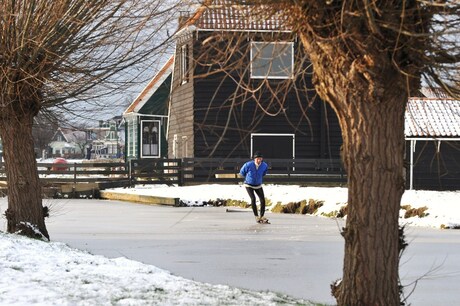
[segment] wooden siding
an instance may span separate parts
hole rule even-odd
[[[178,57],[181,48],[183,44],[189,44],[190,57],[192,53],[192,35],[179,39],[176,48],[176,57],[173,73],[171,96],[172,102],[169,111],[168,145],[168,156],[171,158],[193,157],[194,148],[193,125],[194,116],[193,115],[193,85],[191,72],[189,72],[189,81],[183,84],[180,78],[180,61]],[[174,145],[174,135],[177,135],[177,141]],[[175,146],[177,152],[173,152]]]
[[[415,148],[414,157],[413,189],[444,190],[460,190],[460,163],[458,157],[460,154],[460,141],[442,141],[440,142],[431,140],[427,141],[417,140]],[[410,161],[410,141],[406,142],[407,161]],[[409,184],[409,170],[408,168],[407,184]]]
[[[270,90],[274,90],[286,80],[269,80],[269,86],[263,85],[254,93],[254,97],[237,83],[243,75],[244,83],[253,88],[259,88],[261,80],[249,80],[249,71],[243,74],[239,71],[216,72],[205,65],[196,65],[194,75],[205,77],[194,79],[194,142],[195,146],[194,157],[243,157],[247,158],[250,154],[250,133],[295,133],[295,157],[300,158],[339,158],[340,147],[342,142],[339,124],[333,110],[322,102],[316,95],[312,84],[310,75],[292,85],[291,90],[279,92],[275,100]],[[195,58],[201,56],[204,51],[200,51],[201,39],[195,45]],[[244,60],[248,66],[249,57]],[[296,53],[300,52],[296,43]],[[269,114],[263,112],[262,106]],[[258,101],[262,107],[258,106]]]

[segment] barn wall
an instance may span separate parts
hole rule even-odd
[[[283,80],[258,80],[249,78],[249,52],[241,51],[242,57],[233,56],[230,62],[238,62],[242,63],[223,72],[218,64],[225,61],[225,59],[214,57],[212,49],[204,51],[201,42],[206,39],[208,34],[204,34],[197,42],[194,49],[196,62],[194,76],[194,100],[195,104],[194,111],[194,157],[248,157],[250,153],[250,133],[295,133],[295,158],[339,158],[339,150],[342,143],[340,129],[336,116],[330,107],[325,105],[317,96],[313,88],[308,62],[302,63],[302,67],[309,72],[295,82]],[[296,42],[295,47],[295,54],[302,53]],[[222,48],[228,47],[232,43],[226,40]],[[243,44],[242,48],[248,47]]]
[[[442,142],[428,140],[426,141],[417,140],[413,157],[414,161],[413,188],[421,190],[460,190],[460,141],[440,141]],[[407,160],[410,161],[410,141],[406,141]],[[409,168],[407,174],[407,186],[409,183]]]
[[[192,38],[191,34],[178,39],[176,49],[172,83],[171,98],[172,102],[169,111],[168,146],[168,157],[173,158],[194,157],[193,154],[194,150],[193,123],[194,118],[193,113],[193,70],[188,72],[189,81],[185,83],[182,82],[180,75],[181,63],[179,57],[181,47],[185,44],[189,46],[189,57],[191,58],[193,50]]]

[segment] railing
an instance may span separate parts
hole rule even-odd
[[[85,182],[104,182],[127,181],[129,180],[127,167],[125,163],[99,163],[70,163],[66,164],[44,163],[39,163],[37,164],[40,180],[47,183],[60,182],[72,183]]]
[[[95,163],[37,163],[37,169],[41,183],[44,189],[53,188],[59,188],[59,193],[69,193],[84,192],[94,194],[101,189],[111,188],[115,187],[128,186],[130,181],[127,163],[115,163],[97,162]],[[6,179],[6,172],[4,163],[0,163],[0,188],[7,189]]]
[[[171,184],[184,185],[183,178],[182,160],[178,159],[144,159],[142,160],[129,160],[128,165],[130,182],[130,186],[137,184]]]
[[[126,163],[106,163],[102,162],[86,163],[69,163],[65,164],[49,163],[37,163],[38,171],[43,186],[53,186],[67,184],[73,184],[74,188],[79,184],[95,183],[101,189],[117,186],[132,186],[136,184],[168,184],[187,185],[205,183],[235,183],[243,181],[238,174],[240,169],[247,159],[231,158],[186,158],[182,159],[155,159],[131,160]],[[346,174],[339,160],[323,159],[275,159],[266,161],[269,166],[268,175],[263,180],[268,183],[310,183],[314,182],[325,183],[338,183],[342,184],[346,182]],[[0,181],[6,181],[6,175],[4,167],[0,164]]]
[[[172,184],[185,185],[205,183],[234,183],[241,182],[242,178],[238,174],[240,169],[247,159],[233,158],[222,159],[216,158],[186,158],[180,159],[140,160],[134,160],[130,161],[130,172],[131,184]],[[310,183],[314,182],[323,183],[338,183],[342,184],[346,182],[346,174],[339,160],[321,159],[275,159],[267,161],[269,168],[268,174],[264,181],[268,183]]]

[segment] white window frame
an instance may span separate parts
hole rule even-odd
[[[160,136],[161,130],[161,124],[160,120],[141,120],[140,129],[141,137],[140,144],[140,148],[141,158],[160,158],[161,156],[161,134]],[[144,132],[143,134],[144,127],[144,123],[148,123],[148,124],[152,123],[156,124],[157,128],[158,146],[156,155],[144,155],[143,144],[144,146]]]
[[[177,158],[177,154],[178,142],[178,136],[179,135],[175,134],[173,136],[173,144],[172,148],[173,154],[173,158]]]
[[[137,120],[136,118],[132,118],[134,119],[127,120],[128,128],[128,136],[127,134],[128,142],[128,148],[127,153],[129,158],[137,158],[137,131],[138,127]]]
[[[294,42],[262,42],[252,41],[250,47],[250,57],[251,61],[250,66],[250,73],[252,79],[289,79],[293,77],[294,67]],[[281,75],[282,70],[274,71],[277,74],[273,75],[270,75],[270,72],[274,69],[270,66],[267,72],[265,75],[255,73],[254,68],[255,64],[257,64],[257,56],[261,54],[255,50],[259,50],[263,49],[264,45],[283,45],[288,46],[285,48],[289,48],[291,56],[290,59],[290,66],[286,66],[285,68],[290,68],[288,72],[284,75]],[[272,59],[270,64],[274,63]]]
[[[180,76],[181,84],[185,84],[188,83],[189,79],[188,73],[189,71],[189,47],[186,43],[180,47],[180,68],[179,66],[180,72]]]

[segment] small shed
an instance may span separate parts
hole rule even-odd
[[[409,168],[407,172],[408,189],[452,190],[456,190],[460,189],[460,101],[446,98],[411,98],[408,102],[405,118],[406,157],[409,162]]]

